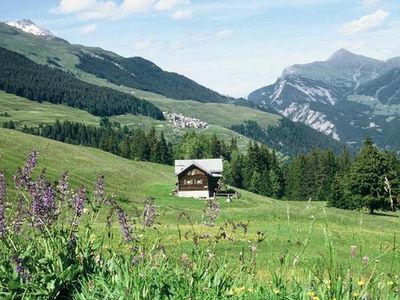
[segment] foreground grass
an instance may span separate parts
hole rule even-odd
[[[326,253],[332,244],[336,254],[335,263],[352,268],[358,272],[400,274],[400,257],[397,234],[400,223],[398,214],[372,216],[364,213],[327,208],[324,203],[287,202],[279,201],[242,191],[242,197],[232,203],[226,203],[220,198],[221,211],[216,228],[210,233],[217,234],[219,227],[228,221],[248,223],[248,231],[245,235],[239,228],[235,230],[235,237],[232,242],[221,241],[216,247],[216,251],[227,257],[238,257],[240,252],[253,245],[259,231],[265,234],[266,239],[257,246],[257,277],[261,280],[270,280],[277,270],[281,270],[284,261],[284,273],[289,277],[304,276],[305,266],[325,266],[328,262],[324,261]],[[134,214],[137,208],[141,209],[143,201],[146,197],[154,197],[159,215],[159,233],[149,234],[152,240],[162,236],[167,249],[173,253],[180,254],[189,250],[192,244],[191,231],[201,234],[205,229],[203,225],[203,216],[204,201],[177,198],[169,195],[175,184],[175,179],[172,167],[142,162],[129,161],[99,150],[84,147],[68,145],[42,138],[27,135],[11,130],[0,129],[0,169],[4,169],[9,183],[16,167],[22,165],[27,154],[33,148],[40,152],[38,169],[46,167],[48,176],[54,181],[65,170],[70,171],[72,183],[76,188],[79,182],[90,188],[98,173],[106,176],[106,192],[110,194],[115,193],[120,204],[130,214]],[[188,212],[192,221],[176,217],[182,212]],[[357,254],[355,258],[350,257],[350,247],[353,245],[357,247]],[[368,256],[371,263],[367,267],[361,263],[364,256]],[[226,231],[233,230],[228,223]],[[8,190],[13,193],[12,185]],[[99,222],[105,222],[104,216]],[[181,234],[179,238],[178,224]]]

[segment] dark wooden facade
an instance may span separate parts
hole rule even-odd
[[[179,191],[208,191],[209,197],[213,197],[216,191],[218,186],[218,182],[219,178],[213,177],[208,174],[204,171],[193,165],[186,170],[180,174],[178,176]]]

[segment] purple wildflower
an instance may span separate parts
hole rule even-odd
[[[46,218],[46,209],[44,203],[44,199],[43,194],[45,187],[46,183],[44,179],[44,175],[42,174],[35,182],[31,183],[28,190],[32,200],[32,207],[31,209],[35,227],[42,227]]]
[[[24,214],[24,198],[21,196],[20,195],[17,201],[16,213],[14,221],[14,233],[18,234],[21,230],[22,220],[22,218]]]
[[[135,266],[137,265],[144,260],[145,256],[143,252],[142,252],[137,255],[133,255],[131,262],[131,264]]]
[[[14,180],[17,187],[18,188],[26,187],[28,188],[31,183],[31,174],[33,170],[37,163],[37,159],[38,153],[36,150],[33,150],[28,157],[24,167],[22,169],[18,169],[15,175],[14,176]]]
[[[61,194],[63,198],[63,200],[68,193],[69,189],[69,174],[70,173],[66,172],[62,174],[57,186],[58,190]]]
[[[144,225],[145,227],[149,227],[153,225],[155,221],[156,216],[157,216],[156,212],[156,208],[152,200],[146,200],[143,212]]]
[[[220,213],[220,207],[218,203],[215,198],[210,198],[212,199],[208,199],[207,202],[206,206],[203,211],[205,215],[208,219],[208,223],[206,225],[213,227],[217,218]]]
[[[13,255],[12,260],[15,264],[16,265],[15,268],[16,273],[22,278],[26,280],[29,280],[30,278],[30,274],[23,264],[22,259],[17,255]]]
[[[96,197],[98,198],[100,202],[103,200],[104,196],[104,177],[103,175],[99,175],[97,178],[95,185],[95,192],[94,192]]]
[[[3,172],[0,172],[0,201],[4,201],[6,194],[6,190],[5,177]]]
[[[74,203],[75,213],[77,217],[80,217],[82,215],[85,202],[87,199],[87,194],[85,188],[82,186],[81,186],[76,193],[74,199]]]
[[[5,237],[7,231],[6,230],[5,212],[5,208],[4,203],[0,203],[0,239],[4,237]]]
[[[55,192],[51,186],[47,186],[49,187],[46,187],[43,195],[43,203],[45,207],[49,210],[53,210],[55,207]]]
[[[0,239],[4,237],[6,234],[6,229],[5,210],[5,201],[4,203],[5,198],[6,190],[4,173],[0,172]]]
[[[126,215],[122,209],[118,206],[116,206],[116,212],[120,226],[122,233],[124,237],[125,241],[129,242],[132,241],[130,227],[128,224]]]
[[[44,190],[43,195],[43,205],[44,211],[46,218],[47,223],[50,225],[55,218],[57,213],[56,211],[56,207],[55,196],[56,196],[55,191],[49,184]]]

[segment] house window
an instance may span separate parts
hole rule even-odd
[[[203,174],[203,172],[198,169],[192,169],[194,170],[190,170],[187,174],[187,175],[191,176]]]
[[[203,185],[204,184],[204,180],[202,179],[196,179],[196,185]]]
[[[184,185],[193,185],[193,179],[184,179]]]

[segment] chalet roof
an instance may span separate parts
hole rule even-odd
[[[186,160],[175,160],[175,174],[178,175],[190,167],[194,165],[196,166],[210,175],[216,177],[220,177],[222,176],[223,168],[223,162],[221,158],[217,159],[208,159]]]

